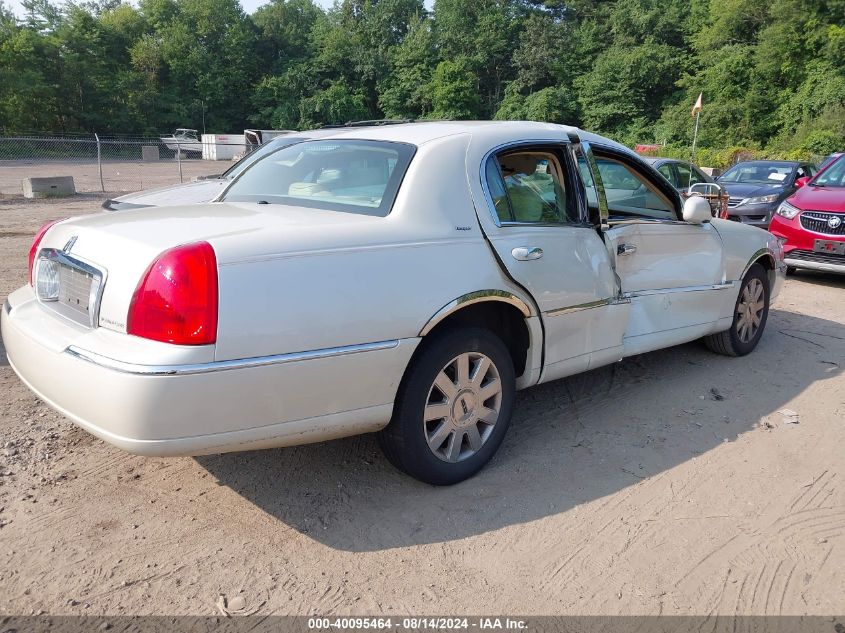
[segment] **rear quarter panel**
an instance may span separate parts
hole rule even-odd
[[[503,275],[480,230],[466,182],[464,160],[468,135],[457,135],[420,145],[405,177],[390,215],[360,228],[351,227],[342,242],[333,247],[263,255],[258,259],[251,258],[249,245],[232,236],[223,244],[213,244],[223,252],[220,270],[220,307],[216,359],[221,360],[318,349],[378,341],[417,337],[425,324],[442,306],[467,293],[485,289],[499,289],[521,294]]]

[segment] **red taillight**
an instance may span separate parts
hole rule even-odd
[[[136,290],[130,304],[127,322],[127,332],[132,335],[163,342],[186,345],[201,345],[216,343],[218,308],[218,284],[216,256],[212,247],[206,241],[173,248],[159,255],[147,270]]]
[[[33,272],[35,259],[41,242],[48,230],[54,225],[66,218],[55,220],[45,224],[39,229],[34,238],[29,251],[28,262],[29,281],[30,285],[33,285]]]

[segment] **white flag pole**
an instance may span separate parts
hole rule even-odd
[[[697,135],[699,127],[699,122],[701,110],[699,109],[696,113],[696,117],[694,130],[694,134],[691,153],[691,163],[695,164],[695,151],[697,139]],[[692,171],[690,168],[690,173],[688,185],[688,190],[691,185]]]

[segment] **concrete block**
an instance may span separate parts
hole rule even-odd
[[[142,146],[142,161],[147,162],[159,161],[160,157],[159,146]]]
[[[59,197],[71,196],[75,194],[75,186],[72,176],[59,176],[57,177],[42,177],[26,178],[22,180],[22,185],[24,197],[29,198],[36,198]]]

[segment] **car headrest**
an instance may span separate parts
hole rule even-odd
[[[516,174],[530,175],[536,173],[539,158],[526,154],[516,154],[507,156],[500,157],[500,164],[504,176]]]

